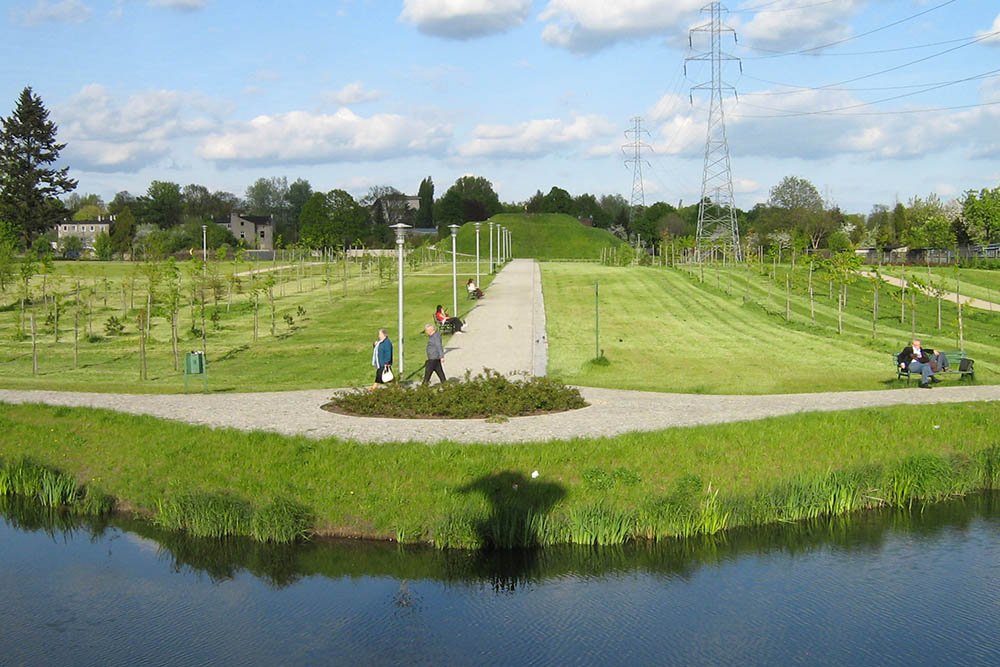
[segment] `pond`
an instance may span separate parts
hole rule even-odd
[[[80,522],[16,499],[0,498],[0,664],[315,664],[320,663],[531,664],[1000,664],[1000,495],[985,495],[918,509],[875,512],[842,519],[730,533],[723,537],[611,548],[564,548],[496,553],[452,552],[369,543],[326,543],[279,547],[240,541],[197,540],[125,519]]]

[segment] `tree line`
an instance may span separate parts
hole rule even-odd
[[[2,119],[0,134],[0,255],[33,246],[39,253],[48,252],[55,239],[55,226],[64,219],[89,220],[112,215],[111,233],[95,240],[95,251],[101,258],[134,253],[140,236],[145,253],[165,255],[201,245],[201,226],[212,219],[227,219],[234,213],[273,218],[276,247],[295,244],[319,249],[352,245],[381,246],[392,242],[391,226],[400,223],[421,228],[436,228],[443,237],[449,225],[484,220],[500,212],[553,213],[570,215],[629,240],[689,237],[696,233],[699,205],[661,202],[635,207],[619,194],[573,194],[555,185],[546,194],[539,190],[525,201],[502,203],[490,180],[480,176],[461,176],[437,199],[431,176],[422,179],[414,197],[386,185],[373,186],[359,199],[342,189],[319,192],[303,177],[289,183],[286,176],[257,178],[241,196],[225,191],[212,191],[204,185],[153,180],[142,195],[121,190],[106,204],[99,195],[75,193],[77,182],[68,175],[69,167],[54,168],[63,145],[56,140],[57,129],[40,98],[27,86],[22,92],[11,115]],[[824,201],[813,184],[803,177],[787,176],[771,189],[768,200],[747,211],[735,211],[741,237],[767,247],[844,249],[858,245],[888,249],[903,246],[915,248],[950,248],[958,244],[987,244],[1000,242],[1000,187],[966,192],[962,198],[944,202],[935,193],[893,206],[876,205],[868,215],[843,213],[836,205]],[[209,246],[240,245],[224,227],[209,224]],[[72,254],[80,240],[65,239],[64,253]]]

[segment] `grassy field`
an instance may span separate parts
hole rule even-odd
[[[621,245],[622,241],[607,231],[584,226],[572,216],[561,214],[499,214],[489,220],[507,228],[511,233],[512,253],[514,257],[530,257],[538,259],[576,259],[599,260],[603,248]],[[458,252],[475,255],[475,231],[473,223],[466,223],[458,232],[456,244]],[[482,256],[489,256],[489,225],[484,225],[480,231],[480,252]],[[446,241],[449,250],[450,242]]]
[[[741,267],[705,267],[703,283],[697,268],[611,267],[597,265],[544,263],[542,269],[549,343],[549,374],[571,384],[693,393],[768,393],[879,389],[900,386],[892,372],[890,354],[901,350],[911,336],[909,299],[903,324],[899,322],[900,303],[892,300],[889,287],[882,286],[876,339],[872,337],[872,283],[860,280],[849,286],[842,333],[837,334],[837,292],[819,272],[814,276],[815,318],[811,317],[805,270],[800,267],[790,276],[789,317],[786,321],[785,277],[791,267],[779,266],[775,279]],[[997,382],[1000,357],[1000,315],[965,308],[965,349],[977,362],[977,382]],[[942,329],[937,328],[935,299],[919,296],[917,302],[916,332],[929,346],[957,350],[955,305],[943,304]],[[608,364],[594,364],[594,284],[597,280],[600,288],[600,345]]]
[[[306,509],[320,534],[432,542],[439,546],[513,545],[518,543],[619,542],[636,537],[656,538],[841,513],[880,503],[905,504],[918,498],[935,499],[993,486],[1000,480],[1000,423],[991,404],[948,404],[929,409],[919,406],[796,415],[753,422],[677,429],[618,437],[507,445],[389,443],[376,445],[204,428],[98,410],[0,404],[0,458],[8,464],[25,456],[71,475],[91,489],[117,497],[120,508],[148,515],[188,494],[207,493],[262,505],[284,501]]]
[[[218,270],[220,290],[207,293],[206,339],[210,391],[251,391],[350,386],[371,382],[370,351],[378,327],[386,327],[397,348],[395,264],[384,260],[380,277],[378,264],[360,262],[290,265],[255,264],[256,276],[242,275],[237,284],[226,277],[250,268],[230,262],[209,263],[209,274]],[[154,393],[184,391],[183,370],[175,371],[165,284],[161,281],[154,289],[153,313],[147,345],[147,380],[140,380],[138,311],[145,306],[149,283],[140,264],[113,262],[59,262],[53,275],[35,277],[30,284],[32,298],[25,312],[36,314],[38,375],[32,376],[32,344],[27,316],[23,329],[18,285],[10,286],[0,299],[0,386],[12,388]],[[423,324],[431,320],[436,303],[451,309],[451,265],[428,263],[406,268],[406,370],[413,373],[424,360]],[[179,354],[201,349],[201,303],[190,304],[191,263],[181,266],[183,304],[179,313]],[[271,327],[271,310],[266,291],[258,295],[258,338],[254,342],[251,282],[262,288],[269,275],[274,277],[274,336]],[[120,319],[126,327],[120,335],[107,335],[104,326],[111,315]],[[463,262],[458,267],[463,279],[476,273],[474,263]],[[472,307],[459,285],[459,316]],[[59,338],[56,343],[54,293],[60,302]],[[74,364],[74,318],[78,316],[79,338],[77,358]],[[492,279],[484,274],[481,280],[486,287]]]

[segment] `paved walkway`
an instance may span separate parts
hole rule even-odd
[[[511,418],[508,422],[495,424],[480,420],[411,420],[353,417],[326,412],[321,409],[336,389],[241,394],[146,395],[0,390],[0,401],[10,403],[34,402],[58,405],[102,408],[210,426],[269,431],[314,438],[337,437],[365,442],[415,441],[432,443],[440,441],[505,443],[606,436],[674,427],[750,420],[809,411],[829,411],[906,404],[926,405],[966,401],[1000,401],[1000,385],[953,385],[949,382],[929,391],[915,388],[877,391],[745,396],[677,394],[589,388],[580,388],[590,407],[560,414]],[[446,370],[450,376],[485,367],[504,372],[545,374],[544,312],[537,264],[529,260],[516,260],[502,270],[483,299],[467,317],[471,333],[453,336],[447,347]]]
[[[445,368],[447,376],[461,378],[467,370],[476,375],[489,368],[505,375],[545,375],[544,359],[536,372],[536,356],[544,356],[545,344],[544,308],[541,291],[539,266],[529,258],[511,261],[496,277],[490,285],[485,297],[479,301],[465,319],[468,331],[452,336],[446,345]],[[460,285],[460,292],[466,292]]]
[[[990,311],[1000,311],[1000,304],[980,299],[972,298],[966,295],[962,295],[962,305]],[[889,275],[882,275],[882,279],[889,284],[899,287],[903,286],[904,282],[902,278]],[[956,292],[944,291],[942,294],[943,299],[952,302],[958,303],[959,296]],[[860,274],[868,278],[876,278],[875,272],[863,271]]]

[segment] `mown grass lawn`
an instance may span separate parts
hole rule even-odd
[[[869,281],[859,280],[849,286],[842,333],[837,333],[837,286],[831,286],[823,273],[814,274],[814,316],[810,312],[806,270],[780,266],[774,280],[743,267],[705,267],[703,283],[697,267],[613,267],[590,264],[542,263],[549,347],[549,374],[568,383],[593,386],[698,393],[771,393],[882,389],[901,385],[895,382],[890,353],[898,352],[912,336],[909,299],[903,324],[899,321],[900,305],[884,285],[881,290],[876,336],[872,338],[872,289]],[[996,382],[1000,358],[1000,315],[966,308],[964,313],[965,349],[977,362],[977,382]],[[935,300],[917,296],[916,334],[930,347],[957,350],[955,305],[943,304],[942,329],[937,328]],[[600,284],[600,347],[608,365],[595,364],[595,280]],[[790,276],[789,317],[786,321],[785,274]]]

